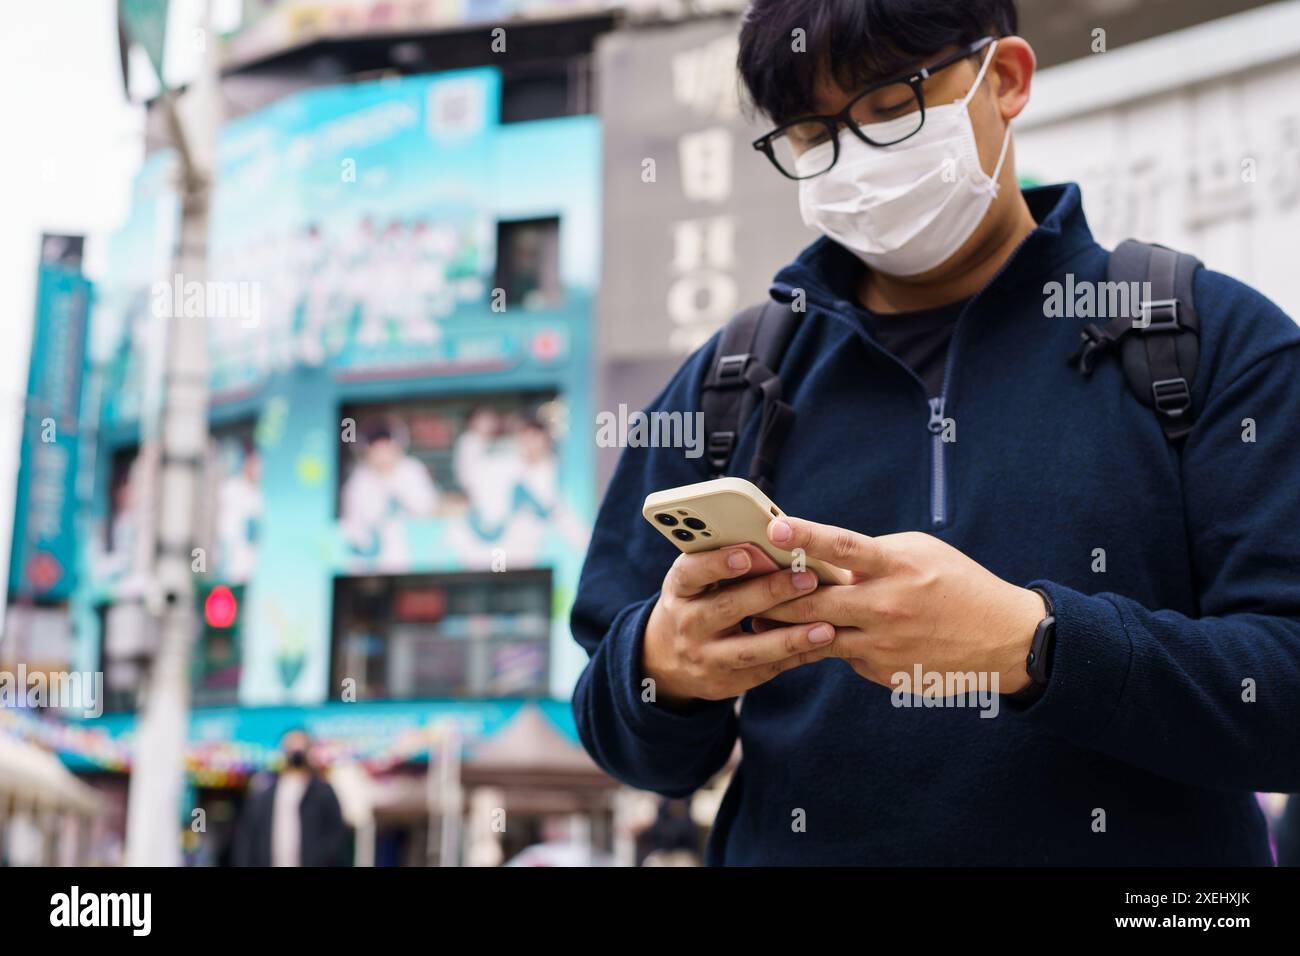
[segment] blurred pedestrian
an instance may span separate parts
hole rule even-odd
[[[690,801],[681,799],[662,799],[659,805],[655,821],[637,836],[638,856],[641,866],[700,866],[700,833],[690,814]]]
[[[311,738],[304,729],[292,729],[282,737],[280,745],[284,765],[280,772],[251,786],[236,834],[232,859],[234,866],[314,867],[346,865],[349,833],[333,788],[317,772],[311,761]]]
[[[1277,829],[1277,861],[1279,866],[1290,867],[1300,867],[1300,795],[1291,795]]]

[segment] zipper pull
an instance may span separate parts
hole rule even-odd
[[[938,434],[943,430],[945,400],[943,396],[928,399],[930,414],[927,429],[933,434]]]

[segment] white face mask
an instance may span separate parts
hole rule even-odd
[[[916,135],[886,148],[868,145],[847,128],[840,132],[840,158],[826,174],[800,181],[800,205],[804,222],[849,249],[873,269],[890,275],[909,276],[931,271],[949,259],[975,232],[998,192],[998,181],[1010,142],[1009,126],[992,177],[983,171],[968,106],[985,75],[997,46],[993,43],[968,94],[960,101],[927,110],[923,127]],[[860,128],[872,139],[886,141],[901,134],[915,119],[904,117]],[[834,144],[825,141],[799,158],[797,167],[811,169],[824,165]]]

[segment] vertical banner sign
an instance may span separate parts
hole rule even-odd
[[[775,273],[817,236],[800,221],[797,185],[783,178],[751,143],[768,128],[765,120],[742,108],[736,64],[738,19],[719,18],[682,24],[621,29],[604,35],[596,45],[604,144],[603,256],[599,298],[599,409],[640,408],[661,390],[685,357],[709,339],[737,310],[766,298]],[[613,470],[620,450],[602,447],[598,454],[598,480],[602,485]]]
[[[751,144],[768,124],[741,107],[736,66],[738,20],[720,19],[667,27],[618,30],[602,38],[597,49],[602,124],[605,130],[603,244],[600,314],[602,360],[622,362],[684,357],[705,342],[738,309],[766,298],[773,275],[816,236],[801,224],[796,185],[782,177]]]
[[[37,307],[26,396],[8,590],[12,596],[51,600],[64,600],[72,590],[75,555],[75,488],[78,448],[78,416],[84,371],[87,324],[92,285],[76,270],[50,263],[41,265],[37,291]]]

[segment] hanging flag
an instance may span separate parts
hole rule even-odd
[[[79,446],[78,421],[86,355],[87,323],[92,285],[75,269],[49,260],[41,265],[37,289],[37,306],[30,359],[11,550],[9,589],[11,596],[51,600],[66,599],[74,586],[76,485]]]

